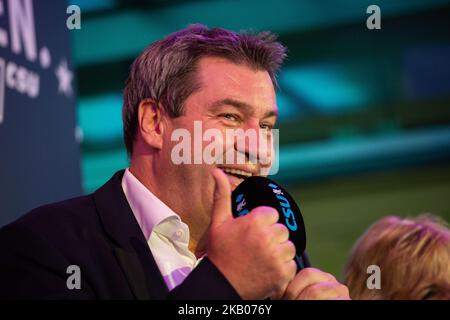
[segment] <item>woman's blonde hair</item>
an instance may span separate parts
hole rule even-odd
[[[345,282],[353,299],[450,299],[450,231],[446,226],[445,222],[433,215],[428,214],[413,218],[402,218],[394,216],[388,216],[376,222],[358,239],[353,248],[348,262],[344,271]],[[367,274],[367,269],[371,264],[380,267],[381,281],[381,289],[368,289],[367,280],[371,274]]]

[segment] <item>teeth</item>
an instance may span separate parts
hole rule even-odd
[[[223,171],[228,173],[240,175],[248,177],[252,176],[252,174],[248,172],[240,170],[228,168],[222,168]]]

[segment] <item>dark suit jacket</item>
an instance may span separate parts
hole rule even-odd
[[[93,194],[43,206],[33,210],[18,220],[0,230],[0,298],[65,299],[240,299],[239,295],[227,280],[207,257],[193,270],[183,283],[170,292],[166,285],[137,222],[129,206],[121,186],[121,181],[124,171],[119,171],[104,185]],[[68,289],[66,282],[71,273],[67,273],[68,265],[76,265],[80,267],[81,275],[81,289]]]

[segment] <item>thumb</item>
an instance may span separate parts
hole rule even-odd
[[[212,170],[212,174],[215,180],[215,188],[213,198],[213,204],[211,220],[211,226],[216,226],[221,224],[232,217],[231,208],[231,190],[229,182],[225,174],[221,169],[216,168]]]

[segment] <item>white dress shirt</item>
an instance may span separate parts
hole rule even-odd
[[[182,282],[192,270],[201,261],[188,249],[189,239],[189,229],[187,225],[181,221],[180,217],[150,191],[126,168],[121,184],[126,197],[136,219],[143,233],[167,286],[171,290]]]

